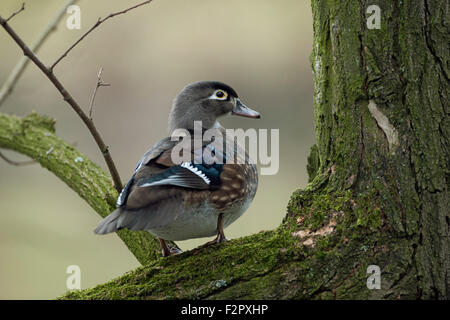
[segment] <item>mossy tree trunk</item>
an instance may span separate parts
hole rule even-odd
[[[314,44],[312,62],[315,78],[315,112],[321,175],[331,171],[322,190],[337,191],[350,190],[355,203],[356,212],[363,209],[361,220],[365,218],[375,231],[375,236],[356,243],[370,251],[368,262],[381,266],[383,286],[378,297],[393,298],[399,297],[418,298],[450,298],[450,248],[449,229],[450,225],[449,162],[450,123],[449,118],[449,71],[450,63],[449,2],[427,0],[419,1],[388,1],[313,1],[314,25]],[[367,29],[366,8],[375,3],[381,8],[381,29]],[[366,208],[361,207],[361,196],[368,200]]]
[[[449,105],[449,3],[436,0],[401,1],[397,0],[357,1],[313,0],[314,42],[311,60],[315,78],[314,101],[317,143],[312,149],[308,164],[311,181],[306,189],[295,191],[288,206],[288,212],[281,226],[277,229],[206,248],[195,249],[177,256],[155,260],[115,280],[91,289],[69,293],[63,298],[199,298],[220,299],[224,298],[289,299],[295,298],[324,299],[358,299],[397,298],[450,299],[449,140],[450,136]],[[368,30],[366,8],[374,3],[381,8],[381,28]],[[381,289],[367,288],[367,269],[372,264],[381,269]]]

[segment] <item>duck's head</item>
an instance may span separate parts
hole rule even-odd
[[[176,129],[181,129],[194,130],[194,121],[201,121],[203,129],[208,129],[213,127],[218,117],[229,114],[252,118],[260,118],[260,114],[244,105],[240,100],[235,90],[229,86],[223,83],[215,81],[202,81],[189,84],[178,94],[174,100],[169,119],[169,135]]]

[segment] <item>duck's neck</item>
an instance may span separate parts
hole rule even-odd
[[[199,117],[192,114],[188,112],[189,113],[176,112],[179,110],[173,110],[169,117],[169,134],[171,134],[174,130],[179,129],[183,129],[193,131],[195,128],[196,121],[200,123],[204,131],[213,127],[214,127],[216,121],[215,117],[210,117],[206,115]]]
[[[180,116],[175,117],[171,115],[169,118],[169,125],[168,130],[170,135],[177,129],[182,129],[194,132],[197,126],[201,124],[202,130],[207,130],[213,128],[217,125],[221,127],[219,123],[214,119],[210,119],[206,117],[202,119],[197,119],[188,114]]]

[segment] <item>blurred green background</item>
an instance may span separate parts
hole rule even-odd
[[[151,146],[166,135],[168,114],[173,98],[188,83],[199,80],[220,80],[232,86],[246,104],[262,113],[262,119],[256,120],[231,117],[221,120],[222,125],[231,128],[275,128],[280,130],[280,168],[277,175],[261,177],[258,191],[250,209],[225,231],[228,238],[236,238],[276,227],[285,215],[287,202],[293,190],[307,184],[306,161],[310,146],[314,143],[312,74],[309,59],[312,46],[312,20],[309,0],[226,0],[156,0],[150,4],[107,21],[87,37],[55,68],[55,73],[79,103],[87,110],[100,65],[104,67],[103,80],[112,86],[99,89],[95,103],[94,120],[105,141],[109,145],[123,181],[128,179],[141,155]],[[70,189],[49,172],[38,165],[13,167],[0,160],[0,299],[51,299],[66,292],[67,266],[74,264],[80,266],[82,289],[110,280],[140,265],[115,234],[98,236],[92,233],[100,217]],[[0,108],[1,112],[25,115],[34,110],[57,119],[57,133],[106,169],[103,159],[88,131],[74,112],[62,99],[54,87],[34,65],[30,64],[11,95]],[[81,0],[81,30],[68,30],[63,20],[38,53],[39,57],[49,65],[99,18],[128,7],[140,1]],[[59,0],[26,1],[26,10],[14,18],[11,25],[30,45],[65,1]],[[4,81],[22,54],[4,30],[0,28],[0,83]],[[0,13],[4,18],[19,8],[22,1],[1,0]],[[188,250],[210,239],[197,239],[178,243],[183,249]],[[15,160],[25,160],[25,156],[2,150],[4,154]]]

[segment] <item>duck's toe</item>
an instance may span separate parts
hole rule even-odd
[[[183,251],[181,249],[177,248],[170,248],[167,250],[162,250],[162,253],[163,257],[167,257],[173,255],[181,254]]]
[[[182,253],[182,250],[177,247],[169,246],[167,244],[165,240],[161,238],[159,238],[160,243],[163,257],[167,257],[171,255],[174,255]]]
[[[228,241],[228,240],[225,236],[221,236],[219,233],[216,238],[210,241],[209,241],[202,246],[203,247],[204,247],[220,243]]]

